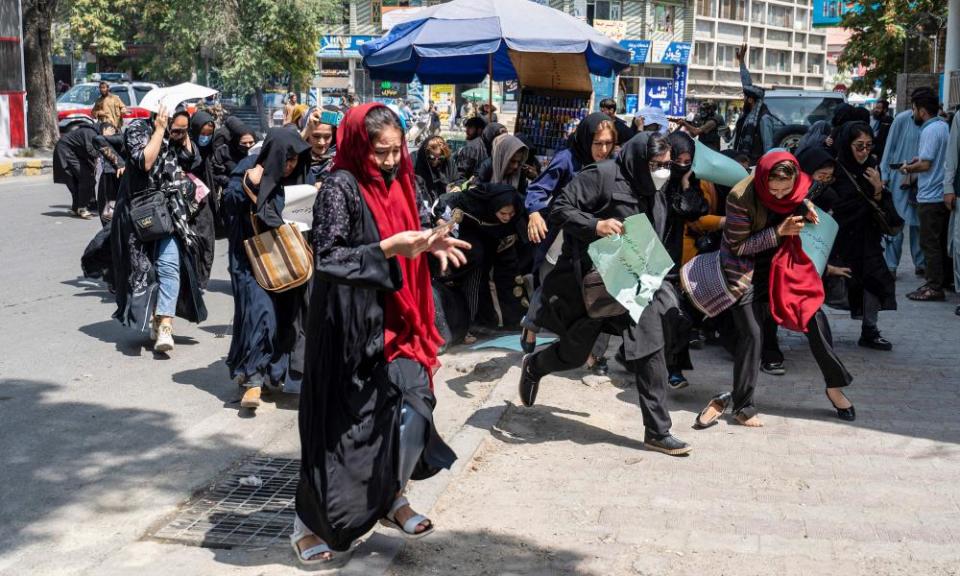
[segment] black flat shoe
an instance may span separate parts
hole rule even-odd
[[[532,371],[530,364],[534,355],[526,355],[523,360],[521,370],[521,376],[519,384],[519,393],[521,401],[525,407],[533,407],[538,392],[540,377],[535,375]]]
[[[644,443],[644,447],[649,450],[660,452],[672,456],[684,456],[688,454],[692,451],[692,447],[687,443],[682,441],[671,434],[659,439],[655,438],[648,433],[645,433]]]
[[[786,371],[784,367],[783,362],[768,362],[761,364],[761,371],[767,374],[778,376],[782,376],[786,374]]]
[[[528,329],[524,328],[521,332],[520,339],[521,337],[521,348],[525,354],[530,354],[534,352],[536,347],[536,337],[533,342],[528,341],[528,337],[531,333]]]
[[[606,357],[596,358],[589,370],[594,374],[600,376],[607,376],[609,373],[609,366]]]
[[[881,351],[891,351],[893,347],[892,343],[887,340],[878,333],[873,335],[862,335],[858,342],[859,346]]]
[[[855,421],[856,417],[856,413],[855,408],[851,402],[850,408],[840,408],[836,406],[836,405],[830,397],[828,393],[827,395],[828,399],[836,410],[838,418],[845,421],[851,422]]]

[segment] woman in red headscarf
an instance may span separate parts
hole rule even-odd
[[[778,325],[807,334],[815,357],[827,380],[827,394],[842,420],[854,420],[854,407],[840,390],[851,380],[831,350],[821,350],[823,342],[829,342],[829,328],[820,309],[824,299],[822,282],[815,266],[803,250],[799,235],[807,221],[817,223],[818,217],[807,197],[811,184],[810,178],[802,172],[795,157],[787,152],[771,152],[761,158],[753,175],[740,182],[728,197],[720,252],[698,256],[685,265],[682,274],[683,288],[697,308],[712,318],[729,308],[737,331],[733,393],[716,396],[698,416],[696,426],[702,428],[715,424],[732,399],[736,422],[749,427],[762,426],[753,399],[760,368],[764,318],[771,315]]]
[[[411,164],[399,118],[382,104],[367,104],[350,110],[337,130],[337,152],[332,171],[323,184],[314,207],[313,243],[315,266],[307,334],[306,363],[299,418],[303,463],[296,501],[297,517],[291,541],[301,562],[309,564],[330,561],[334,551],[348,551],[352,542],[370,530],[378,520],[410,538],[424,537],[434,529],[429,519],[414,512],[402,494],[408,479],[424,479],[451,465],[456,455],[438,436],[431,417],[435,402],[431,377],[438,366],[437,351],[442,341],[436,329],[427,251],[439,259],[442,268],[463,263],[468,244],[448,236],[446,231],[422,230]]]

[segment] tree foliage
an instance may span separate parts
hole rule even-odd
[[[842,26],[853,33],[838,59],[838,67],[844,71],[861,66],[868,68],[865,75],[853,81],[850,90],[858,92],[870,92],[878,81],[883,90],[895,91],[897,74],[903,72],[915,72],[923,69],[917,62],[924,62],[922,56],[928,53],[927,41],[920,39],[935,32],[937,20],[946,18],[947,2],[940,0],[858,0],[857,9],[849,11],[843,18]],[[904,70],[904,54],[909,40],[912,57]]]

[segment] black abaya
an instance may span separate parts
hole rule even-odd
[[[456,455],[442,442],[433,425],[432,412],[435,399],[425,370],[402,358],[388,364],[384,358],[384,293],[398,290],[403,280],[397,258],[387,259],[379,246],[380,235],[366,202],[350,175],[338,170],[326,179],[314,207],[313,244],[316,268],[310,303],[305,374],[301,397],[299,420],[302,449],[302,467],[296,502],[297,514],[307,527],[336,551],[347,550],[352,542],[369,531],[389,510],[401,486],[399,466],[400,407],[406,402],[429,423],[425,447],[412,479],[424,479],[451,465]]]

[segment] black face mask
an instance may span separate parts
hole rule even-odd
[[[388,187],[392,185],[392,183],[396,177],[398,172],[399,166],[395,166],[395,167],[389,170],[381,169],[380,171],[385,183]]]
[[[684,166],[673,164],[671,167],[671,179],[677,179],[681,178],[688,173],[692,169],[692,165]]]

